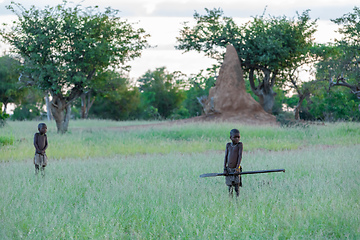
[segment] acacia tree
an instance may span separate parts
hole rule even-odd
[[[10,28],[4,28],[1,32],[1,36],[11,44],[13,52],[20,55],[23,60],[23,73],[28,84],[34,85],[45,91],[49,91],[52,97],[51,110],[57,125],[58,132],[63,133],[67,131],[70,115],[71,103],[83,94],[87,93],[91,88],[94,76],[110,68],[115,68],[140,55],[142,50],[148,46],[146,40],[148,36],[142,28],[136,29],[129,23],[120,19],[118,10],[107,8],[102,12],[96,7],[82,8],[80,4],[69,8],[66,0],[54,7],[48,6],[43,9],[39,9],[34,6],[27,10],[20,3],[13,3],[6,7],[19,17]]]
[[[193,27],[189,27],[186,22],[177,39],[179,45],[175,47],[180,50],[204,52],[208,56],[217,59],[221,59],[222,55],[221,51],[229,44],[233,45],[237,51],[242,66],[244,70],[249,76],[250,85],[253,93],[259,97],[259,101],[265,111],[271,112],[274,102],[275,93],[273,88],[279,75],[283,70],[291,68],[296,65],[304,59],[312,44],[312,35],[316,31],[315,27],[316,21],[311,21],[309,15],[309,10],[302,13],[295,18],[279,17],[271,17],[257,16],[252,20],[241,26],[237,26],[232,18],[223,16],[222,9],[216,9],[210,10],[206,9],[207,15],[201,15],[195,11],[194,18],[197,24]]]
[[[328,46],[327,54],[324,54],[323,59],[316,65],[317,71],[317,78],[323,78],[329,80],[329,87],[331,88],[335,86],[342,86],[348,88],[360,100],[360,7],[354,7],[353,12],[345,14],[342,17],[332,20],[335,23],[340,25],[339,32],[343,36],[341,40],[336,40],[335,44]],[[360,110],[360,103],[359,105],[359,112]]]

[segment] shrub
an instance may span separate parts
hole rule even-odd
[[[12,145],[14,142],[14,137],[4,136],[0,136],[0,145]]]

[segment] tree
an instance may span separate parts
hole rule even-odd
[[[140,55],[142,49],[147,48],[146,34],[142,28],[134,29],[132,25],[126,21],[122,21],[118,15],[120,11],[108,8],[102,13],[97,6],[83,9],[80,4],[73,7],[67,7],[67,1],[64,0],[62,4],[52,7],[48,6],[41,10],[33,6],[29,9],[25,9],[21,4],[13,3],[6,8],[18,15],[18,19],[12,27],[1,31],[1,36],[12,45],[14,53],[19,54],[23,60],[23,74],[29,78],[28,84],[34,85],[45,91],[49,91],[52,97],[51,106],[52,113],[57,125],[58,132],[66,133],[70,117],[70,111],[72,102],[82,95],[89,93],[94,76],[110,68],[115,68]]]
[[[196,21],[196,25],[191,28],[184,22],[184,27],[180,32],[180,37],[177,38],[179,45],[175,47],[180,50],[188,51],[193,50],[204,53],[208,56],[218,59],[222,57],[221,50],[229,44],[233,45],[237,51],[241,63],[244,70],[249,76],[250,85],[253,92],[259,97],[259,101],[265,111],[271,112],[274,103],[274,98],[276,94],[273,89],[279,74],[284,70],[298,64],[304,59],[312,44],[312,35],[316,31],[315,27],[316,21],[311,21],[309,15],[309,10],[305,11],[296,18],[278,17],[273,17],[265,18],[264,16],[254,17],[253,20],[241,26],[237,26],[231,17],[222,17],[223,13],[221,9],[217,9],[211,10],[205,9],[208,14],[203,16],[195,11],[194,17]]]
[[[316,65],[317,73],[317,77],[327,79],[329,82],[329,87],[331,88],[335,86],[342,86],[347,88],[360,100],[360,8],[354,6],[353,12],[345,14],[342,17],[332,20],[335,23],[340,25],[339,31],[342,35],[342,39],[336,40],[335,44],[329,46],[327,53],[320,62]],[[358,108],[360,112],[360,103]]]
[[[164,67],[158,68],[154,71],[147,71],[143,76],[138,79],[139,85],[140,83],[139,89],[141,93],[142,101],[142,107],[145,113],[147,112],[152,115],[158,113],[161,118],[166,118],[170,117],[172,113],[181,107],[182,102],[185,98],[185,94],[181,88],[184,81],[183,76],[180,72],[176,72],[170,73]]]

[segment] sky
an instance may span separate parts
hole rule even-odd
[[[198,73],[203,69],[210,67],[217,62],[200,53],[194,52],[190,52],[184,53],[179,50],[175,50],[176,40],[182,27],[182,23],[186,21],[191,23],[193,20],[193,15],[195,11],[204,14],[206,9],[220,8],[224,11],[224,16],[232,17],[236,22],[240,24],[250,19],[254,16],[263,14],[266,7],[266,13],[275,16],[284,16],[292,17],[296,16],[296,12],[302,13],[305,10],[310,9],[310,17],[313,19],[318,19],[318,30],[315,36],[316,41],[320,43],[330,42],[339,36],[335,31],[339,28],[329,20],[340,17],[347,13],[352,12],[354,6],[360,6],[360,0],[247,0],[130,0],[72,0],[67,1],[71,4],[80,4],[85,7],[98,5],[102,9],[109,6],[120,11],[120,17],[129,21],[136,28],[141,27],[152,36],[148,39],[149,44],[156,47],[144,50],[141,57],[129,62],[131,66],[130,78],[135,80],[144,74],[147,70],[154,70],[159,67],[166,67],[168,71],[180,71],[188,75]],[[22,4],[26,9],[33,5],[42,8],[47,5],[53,6],[62,3],[62,0],[52,0],[50,4],[48,0],[0,0],[0,23],[8,23],[17,18],[6,7],[12,1]],[[4,43],[0,43],[0,47],[1,53],[7,47]]]

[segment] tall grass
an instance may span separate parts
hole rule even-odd
[[[49,147],[47,151],[48,156],[53,159],[105,157],[112,157],[119,154],[124,155],[162,153],[160,154],[175,153],[187,153],[223,150],[225,145],[229,140],[229,131],[233,128],[239,128],[241,133],[241,141],[243,141],[245,150],[249,151],[257,149],[273,150],[278,151],[299,149],[303,147],[317,145],[347,145],[360,143],[360,123],[345,123],[327,124],[327,126],[312,125],[307,127],[288,128],[264,126],[249,126],[231,123],[192,123],[176,125],[172,124],[158,124],[152,123],[147,127],[137,126],[129,127],[133,122],[117,122],[93,120],[85,121],[72,121],[68,133],[62,135],[56,133],[55,123],[48,123],[48,135]],[[23,161],[33,157],[34,148],[32,143],[34,134],[37,130],[37,122],[9,122],[5,128],[0,129],[0,136],[14,136],[14,145],[0,146],[1,161]],[[145,122],[135,122],[136,126]]]
[[[274,151],[254,150],[245,152],[242,165],[245,171],[262,169],[285,168],[287,173],[274,173],[243,176],[243,187],[239,198],[229,199],[223,177],[199,179],[201,173],[221,171],[223,162],[223,152],[148,154],[121,155],[101,158],[91,157],[87,159],[67,158],[50,162],[46,170],[46,177],[35,176],[31,162],[5,162],[0,164],[0,223],[0,239],[236,239],[360,239],[360,233],[360,194],[359,161],[360,149],[358,145],[342,146],[327,146],[323,145],[288,151]]]

